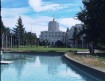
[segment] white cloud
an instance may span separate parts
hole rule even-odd
[[[53,18],[46,16],[41,16],[34,18],[26,16],[22,16],[23,22],[26,29],[26,31],[30,31],[37,34],[38,38],[39,36],[41,31],[47,31],[48,29],[48,22]]]
[[[60,24],[61,25],[66,27],[70,27],[69,28],[75,25],[76,24],[80,24],[81,22],[80,21],[75,19],[76,18],[60,18],[62,19],[58,19],[58,21]]]
[[[81,79],[81,76],[78,74],[77,74],[71,70],[69,69],[66,71],[61,71],[56,74],[59,76],[63,75],[62,76],[62,77],[69,76],[75,78]]]
[[[42,0],[29,0],[29,5],[37,12],[47,11],[52,10],[57,10],[67,8],[71,6],[72,5],[77,5],[75,4],[60,4],[47,2],[42,2]]]
[[[21,16],[21,15],[26,13],[29,12],[29,8],[1,8],[1,13],[2,17],[12,17]]]
[[[11,28],[11,30],[14,26],[15,27],[17,19],[19,18],[17,17],[13,17],[15,18],[2,18],[3,22],[5,26]]]

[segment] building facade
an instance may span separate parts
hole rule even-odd
[[[49,45],[56,45],[54,44],[58,41],[62,41],[64,46],[67,47],[72,47],[81,48],[85,45],[86,48],[86,43],[84,44],[83,36],[82,36],[78,39],[74,39],[74,31],[77,35],[82,29],[82,25],[80,24],[76,24],[76,25],[71,27],[70,30],[68,27],[67,30],[68,31],[64,32],[59,30],[59,23],[53,19],[53,21],[50,21],[48,24],[48,31],[42,31],[39,37],[40,41],[42,42],[47,40],[49,43]]]
[[[74,44],[74,36],[73,38],[74,32],[77,33],[78,34],[82,28],[82,25],[80,24],[76,24],[76,25],[71,27],[71,29],[68,29],[66,32],[66,39],[67,37],[66,42],[67,43],[69,47],[77,47],[77,42],[76,40]],[[78,40],[83,40],[81,38]],[[76,28],[76,32],[75,31]]]
[[[52,22],[51,20],[48,24],[48,31],[42,31],[39,37],[41,42],[47,40],[48,41],[50,45],[56,45],[54,44],[58,41],[63,41],[61,42],[65,43],[65,32],[59,30],[59,23],[57,21],[56,22],[54,18]]]

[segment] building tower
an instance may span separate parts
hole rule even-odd
[[[55,21],[54,17],[52,22],[51,20],[48,24],[48,31],[59,31],[59,23]]]

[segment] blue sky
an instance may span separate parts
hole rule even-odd
[[[52,20],[54,15],[55,20],[60,23],[60,30],[65,31],[67,27],[71,28],[71,26],[74,26],[76,24],[82,23],[78,20],[75,20],[76,15],[80,10],[81,5],[82,7],[82,0],[1,0],[1,4],[2,6],[1,11],[2,19],[4,23],[5,26],[8,27],[12,28],[15,27],[15,26],[17,22],[18,17],[21,16],[23,21],[24,26],[26,30],[27,31],[31,31],[37,34],[38,37],[40,33],[40,31],[44,31],[48,29],[48,22]]]

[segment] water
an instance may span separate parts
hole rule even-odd
[[[14,61],[12,64],[2,64],[1,67],[1,81],[103,81],[101,80],[91,76],[88,74],[77,69],[73,66],[72,65],[68,65],[63,61],[65,60],[61,58],[63,57],[59,55],[55,56],[50,56],[46,55],[48,56],[42,55],[25,55],[15,54],[15,55],[7,53],[8,54],[3,54],[5,55],[4,57],[5,59],[16,58],[14,59],[10,59]]]

